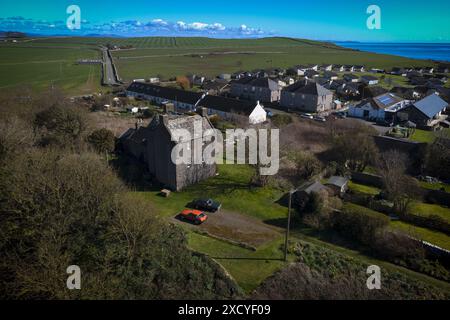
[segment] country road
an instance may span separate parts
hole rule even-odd
[[[120,84],[118,80],[115,75],[112,61],[109,56],[107,48],[103,47],[101,47],[103,58],[103,73],[104,71],[103,83],[106,85],[118,85]]]

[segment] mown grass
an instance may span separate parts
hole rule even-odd
[[[352,190],[356,192],[363,193],[370,195],[377,195],[382,191],[378,188],[366,185],[356,183],[350,180],[349,185],[350,190]]]
[[[270,187],[262,188],[252,190],[247,186],[254,171],[251,167],[243,165],[219,165],[219,176],[202,182],[183,191],[174,193],[168,198],[159,197],[158,191],[144,192],[136,192],[137,196],[146,198],[150,203],[150,207],[163,216],[172,217],[194,198],[208,196],[222,201],[224,209],[233,210],[241,214],[256,217],[262,220],[279,219],[285,226],[287,209],[274,201],[284,192]],[[209,255],[222,265],[245,291],[249,293],[257,287],[263,281],[284,266],[282,249],[284,242],[283,236],[259,247],[254,251],[200,234],[186,227],[190,249]],[[345,246],[319,234],[296,227],[294,222],[291,231],[291,241],[301,240],[316,244],[358,259],[366,263],[379,265],[389,269],[437,286],[448,288],[445,283],[427,276],[395,265],[390,263],[371,258],[356,250],[349,249]],[[291,261],[296,257],[289,255],[287,261]]]
[[[225,164],[218,166],[219,175],[189,187],[181,192],[174,193],[168,198],[164,198],[159,195],[159,191],[142,192],[138,192],[136,196],[140,196],[151,201],[161,214],[165,216],[172,216],[176,214],[186,206],[190,202],[196,198],[212,198],[222,203],[223,207],[228,210],[238,212],[264,220],[276,219],[286,217],[288,209],[275,202],[283,195],[283,191],[272,187],[258,188],[251,188],[249,184],[255,169],[247,165],[229,165]]]
[[[445,249],[450,250],[450,237],[443,233],[436,231],[431,230],[424,228],[415,226],[411,224],[399,221],[394,221],[389,225],[392,229],[407,233],[411,236],[430,243]]]
[[[431,183],[424,181],[419,181],[419,185],[423,188],[431,190],[443,190],[446,192],[450,192],[450,185],[445,183]]]
[[[442,218],[446,221],[450,223],[450,209],[445,207],[433,204],[428,204],[420,202],[416,202],[411,205],[410,209],[410,213],[413,214],[422,216],[427,217],[433,215],[434,215],[438,216]]]
[[[199,234],[192,232],[188,234],[189,247],[194,250],[208,255],[222,265],[236,281],[242,289],[248,293],[255,289],[261,282],[278,270],[284,265],[282,248],[283,242],[282,238],[276,240],[262,246],[257,251],[253,251]]]
[[[428,143],[433,143],[436,138],[435,132],[431,131],[416,129],[412,136],[411,135],[410,139],[417,142]]]

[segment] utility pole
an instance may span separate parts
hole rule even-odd
[[[291,214],[292,202],[292,196],[295,191],[290,190],[292,191],[289,192],[289,201],[288,218],[286,232],[285,240],[285,244],[284,249],[285,249],[284,254],[284,261],[287,261],[288,242],[290,227]]]

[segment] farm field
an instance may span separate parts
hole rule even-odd
[[[429,64],[425,62],[398,57],[374,54],[363,52],[351,51],[331,45],[326,45],[322,43],[283,38],[269,38],[271,39],[247,40],[222,40],[222,43],[215,41],[198,41],[190,40],[189,44],[180,45],[176,43],[171,46],[166,42],[167,48],[157,48],[151,47],[144,50],[142,45],[136,50],[115,51],[113,55],[123,78],[127,80],[134,78],[146,78],[153,76],[171,77],[195,72],[207,76],[213,76],[223,73],[230,73],[242,70],[250,70],[275,67],[287,68],[298,64],[323,63],[346,64],[359,64],[371,67],[389,68],[398,65],[406,66],[417,64]],[[395,79],[397,83],[403,79]]]
[[[28,48],[5,46],[0,46],[0,72],[3,76],[0,79],[0,90],[7,90],[14,87],[21,86],[30,86],[34,89],[39,90],[44,89],[52,85],[58,86],[67,92],[80,94],[91,93],[99,89],[101,80],[101,65],[76,65],[76,61],[81,58],[94,59],[98,59],[99,55],[98,51],[90,49],[73,49],[54,47],[56,48],[38,48],[32,47]]]
[[[430,65],[431,62],[350,50],[328,43],[288,38],[241,39],[224,39],[176,37],[114,38],[74,37],[24,39],[17,43],[0,44],[0,73],[10,75],[0,80],[0,90],[24,84],[29,84],[38,89],[54,84],[62,87],[66,92],[82,94],[100,89],[101,66],[77,66],[72,63],[80,58],[98,58],[98,45],[132,46],[131,49],[113,51],[113,56],[120,76],[124,81],[155,76],[167,78],[192,73],[213,77],[222,73],[230,73],[238,71],[277,67],[285,68],[300,64],[321,63],[348,64],[358,64],[370,67],[388,68],[398,66]],[[393,79],[397,83],[403,79]]]

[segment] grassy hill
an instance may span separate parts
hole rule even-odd
[[[99,66],[79,66],[74,63],[81,58],[94,58],[99,57],[98,46],[108,44],[120,46],[132,46],[132,49],[114,51],[113,56],[121,76],[125,81],[137,78],[146,78],[159,75],[165,77],[194,73],[212,76],[222,73],[229,73],[241,70],[250,70],[260,68],[281,67],[286,68],[297,64],[322,63],[347,64],[361,64],[370,67],[387,68],[397,66],[429,65],[431,62],[393,56],[361,52],[339,47],[334,44],[314,41],[279,37],[258,39],[217,39],[197,37],[155,37],[133,38],[54,37],[48,38],[23,39],[16,43],[0,43],[0,73],[5,76],[0,79],[0,90],[23,84],[29,84],[38,89],[53,84],[59,85],[71,93],[83,93],[99,89],[101,73]]]

